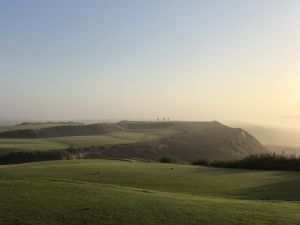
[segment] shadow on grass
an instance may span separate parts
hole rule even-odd
[[[218,175],[223,175],[238,174],[253,173],[258,172],[271,173],[274,171],[270,171],[254,170],[240,169],[224,168],[220,168],[205,166],[194,166],[199,168],[194,169],[196,170],[194,171],[198,173],[201,172],[210,173]],[[300,177],[300,172],[299,175]]]
[[[264,184],[251,188],[240,190],[234,193],[234,195],[243,196],[242,198],[247,198],[265,200],[279,200],[296,201],[300,201],[300,172],[273,172],[272,177],[268,184]]]

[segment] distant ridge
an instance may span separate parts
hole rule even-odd
[[[107,134],[122,131],[127,131],[136,133],[148,131],[157,132],[158,138],[145,141],[140,141],[136,143],[103,145],[79,147],[72,147],[68,149],[44,152],[31,152],[13,153],[9,155],[3,155],[0,160],[2,163],[6,160],[10,159],[11,161],[22,162],[22,159],[38,161],[38,160],[55,159],[94,158],[117,158],[121,159],[135,158],[147,160],[159,160],[163,157],[167,157],[173,160],[181,162],[191,162],[199,159],[212,160],[228,160],[239,159],[251,154],[258,154],[268,152],[266,148],[251,135],[242,129],[238,128],[232,128],[224,125],[217,121],[205,122],[150,122],[128,121],[123,121],[116,123],[107,123],[83,125],[68,125],[51,127],[39,129],[32,129],[5,131],[0,133],[0,138],[44,138],[74,136],[95,135]]]

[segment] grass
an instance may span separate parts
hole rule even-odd
[[[145,141],[157,138],[158,136],[151,132],[135,132],[121,131],[119,132],[114,132],[109,134],[101,135],[78,136],[62,137],[43,139],[46,140],[51,141],[53,142],[65,144],[69,146],[78,147],[95,146],[109,144],[121,144]]]
[[[18,152],[37,151],[41,151],[54,150],[65,149],[69,147],[69,146],[63,143],[55,142],[49,140],[43,139],[12,139],[0,138],[0,155],[3,154],[13,152]]]
[[[0,155],[3,154],[12,152],[41,151],[56,150],[65,149],[71,147],[83,147],[104,145],[111,144],[121,144],[132,143],[151,140],[161,137],[161,135],[165,135],[168,134],[168,131],[163,131],[160,133],[153,131],[146,131],[140,132],[123,131],[115,132],[107,134],[101,135],[77,136],[62,137],[52,138],[28,139],[20,139],[0,138]]]
[[[300,172],[287,172],[255,171],[209,168],[195,166],[167,164],[101,160],[83,160],[81,161],[57,161],[6,166],[0,167],[0,224],[29,224],[116,224],[120,225],[125,224],[218,224],[300,224],[300,191]]]

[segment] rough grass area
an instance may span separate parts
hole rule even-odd
[[[79,161],[61,161],[25,164],[14,166],[0,166],[0,224],[23,224],[27,225],[40,224],[145,224],[233,224],[300,224],[300,191],[300,174],[296,172],[274,172],[208,168],[198,166],[101,160],[83,160]]]

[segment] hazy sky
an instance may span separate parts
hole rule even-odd
[[[227,119],[239,120],[261,118],[280,118],[300,116],[300,0],[218,0],[195,1],[187,0],[118,0],[97,1],[85,0],[35,0],[0,0],[0,117],[58,120],[71,119],[152,119],[165,116],[174,119],[196,120]]]

